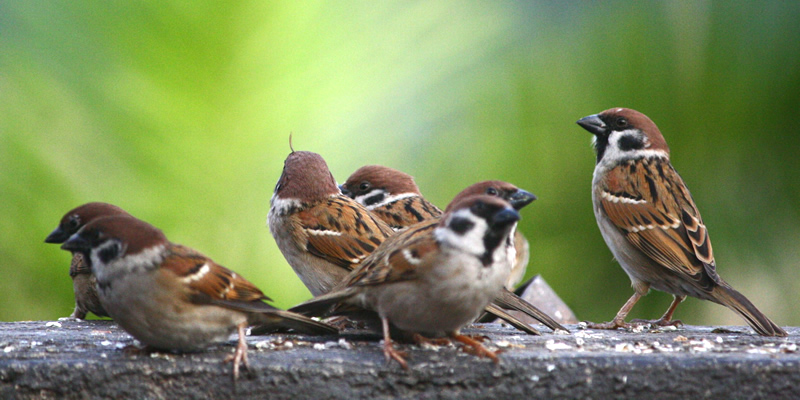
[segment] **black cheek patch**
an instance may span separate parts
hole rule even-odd
[[[381,192],[377,193],[377,194],[370,196],[365,199],[365,205],[368,206],[379,203],[379,202],[383,201],[385,197],[385,193]]]
[[[643,139],[635,135],[628,134],[620,137],[618,141],[618,146],[620,150],[624,151],[639,150],[644,148],[644,143]]]
[[[99,251],[98,256],[102,263],[107,264],[111,261],[118,257],[120,252],[120,247],[119,243],[114,242],[112,246],[107,246]]]
[[[463,235],[472,228],[475,224],[471,221],[463,218],[454,218],[450,223],[450,227],[453,231],[459,235]]]

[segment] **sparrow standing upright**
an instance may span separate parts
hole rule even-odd
[[[446,335],[473,348],[480,354],[491,358],[497,362],[497,356],[477,342],[458,333],[461,328],[474,320],[500,292],[509,272],[511,263],[504,245],[514,225],[519,219],[519,213],[501,198],[482,195],[463,199],[437,223],[416,225],[388,239],[339,285],[332,291],[293,308],[298,312],[326,314],[353,306],[376,311],[383,322],[384,340],[384,353],[387,359],[393,359],[407,369],[404,357],[393,348],[389,330],[389,323],[404,331],[435,336]]]
[[[62,249],[81,253],[89,260],[97,281],[100,301],[111,317],[126,331],[150,348],[165,350],[199,351],[214,343],[226,341],[232,333],[238,331],[239,339],[234,355],[230,359],[234,361],[233,372],[234,380],[238,377],[239,366],[242,360],[247,367],[245,327],[253,324],[281,326],[309,333],[337,333],[336,329],[298,314],[277,309],[265,303],[268,299],[259,289],[239,275],[192,249],[169,242],[162,231],[145,222],[127,215],[117,215],[95,219],[88,223],[62,245]]]
[[[438,221],[443,212],[425,199],[411,176],[398,170],[378,165],[369,165],[360,168],[353,173],[341,187],[342,193],[353,198],[395,229],[400,230],[424,221]],[[498,308],[523,312],[554,330],[568,330],[536,307],[520,298],[510,291],[524,276],[529,256],[529,247],[527,241],[514,225],[512,232],[513,242],[510,238],[506,248],[509,252],[509,258],[514,261],[506,287],[487,309],[489,313],[501,318],[516,327],[529,333],[538,334],[520,320]],[[500,181],[484,181],[469,186],[457,195],[449,205],[455,205],[460,199],[479,194],[485,194],[502,198],[509,202],[518,211],[536,199],[534,195],[509,183]]]
[[[306,151],[292,151],[285,160],[283,172],[275,188],[268,217],[269,229],[284,257],[311,293],[316,296],[326,293],[343,279],[358,264],[394,232],[388,225],[376,217],[360,204],[342,194],[324,160],[319,154]]]
[[[597,162],[592,183],[592,195],[595,215],[602,235],[613,254],[630,278],[635,292],[610,323],[588,325],[594,329],[612,329],[631,326],[623,321],[636,302],[652,288],[672,294],[675,299],[660,320],[646,322],[661,326],[681,323],[672,319],[673,311],[688,295],[721,304],[738,313],[758,333],[765,336],[787,336],[786,332],[764,315],[744,296],[735,290],[718,275],[708,233],[688,189],[670,162],[668,146],[656,125],[644,114],[631,109],[614,108],[580,119],[577,123],[594,135]]]
[[[70,318],[84,319],[89,311],[100,317],[107,317],[108,315],[100,303],[97,292],[96,279],[84,257],[80,252],[73,252],[69,274],[72,279],[75,299],[75,308]],[[126,211],[116,206],[107,203],[97,202],[90,202],[69,211],[61,219],[59,224],[45,239],[45,243],[62,243],[86,224],[97,218],[115,215],[129,215]]]

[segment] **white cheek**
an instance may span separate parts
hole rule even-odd
[[[658,150],[650,149],[650,144],[646,136],[637,130],[627,130],[625,131],[615,131],[611,133],[608,140],[608,144],[605,150],[602,161],[605,164],[612,164],[616,165],[619,161],[634,159],[656,157],[668,157],[667,153],[662,150]],[[620,149],[619,144],[620,139],[626,135],[639,136],[644,142],[644,148],[637,150],[630,150],[624,151]]]
[[[468,219],[474,224],[468,231],[461,235],[456,233],[450,229],[441,228],[437,228],[434,233],[437,240],[441,243],[461,250],[467,253],[479,256],[485,254],[484,241],[484,234],[488,229],[488,225],[484,219],[477,217],[467,210],[459,210],[450,217],[456,217]]]
[[[369,210],[373,210],[403,199],[415,196],[417,195],[414,193],[403,193],[395,195],[389,195],[388,193],[381,191],[384,195],[384,199],[379,202],[367,206],[365,203],[368,198],[376,195],[378,193],[372,192],[368,194],[359,196],[354,199],[359,203],[363,205]]]
[[[146,249],[134,255],[129,255],[111,260],[108,264],[104,264],[100,259],[99,254],[108,245],[104,245],[92,250],[91,255],[93,266],[93,271],[96,275],[99,281],[107,281],[113,278],[116,274],[136,272],[150,270],[154,268],[163,261],[163,257],[165,246],[159,245]],[[120,251],[124,253],[124,248]]]
[[[280,198],[277,194],[273,194],[270,201],[271,206],[269,214],[272,215],[283,215],[288,213],[292,210],[299,209],[302,207],[302,202],[296,199],[286,199]]]

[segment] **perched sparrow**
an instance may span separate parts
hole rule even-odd
[[[672,294],[675,299],[660,320],[646,322],[658,325],[672,325],[680,322],[671,320],[674,311],[687,295],[724,305],[739,314],[758,333],[765,336],[787,336],[786,332],[764,315],[746,298],[726,283],[717,273],[709,235],[686,185],[670,163],[668,147],[660,131],[648,117],[631,109],[613,108],[596,115],[588,116],[576,122],[595,136],[594,143],[597,154],[597,163],[594,172],[592,194],[595,214],[601,233],[613,254],[630,278],[635,292],[610,322],[602,324],[589,324],[592,328],[609,329],[631,326],[623,321],[636,302],[652,288]]]
[[[190,248],[169,242],[161,230],[131,216],[118,215],[92,220],[62,245],[62,249],[81,253],[88,259],[97,278],[100,301],[109,314],[123,329],[150,348],[163,350],[196,351],[204,349],[212,343],[226,341],[233,332],[238,331],[239,341],[233,357],[233,377],[237,379],[240,362],[247,364],[245,326],[256,324],[282,326],[308,333],[337,333],[335,328],[291,312],[279,310],[263,302],[269,299],[255,286],[234,272],[217,264],[213,260]]]
[[[360,168],[353,173],[341,187],[342,193],[353,198],[395,229],[400,230],[423,221],[437,221],[443,212],[424,198],[410,175],[394,169],[378,165],[369,165]],[[517,230],[515,223],[512,234],[513,243],[510,238],[507,247],[510,259],[515,260],[505,289],[493,304],[501,308],[520,311],[540,321],[553,330],[559,329],[567,331],[564,327],[529,303],[521,299],[510,291],[524,276],[529,256],[529,245],[523,235]],[[460,200],[469,196],[479,194],[486,194],[500,197],[510,202],[515,209],[519,210],[537,198],[534,195],[509,183],[500,181],[483,181],[470,186],[458,194],[450,204],[454,205]],[[490,306],[489,313],[503,319],[519,329],[534,334],[539,334],[517,318]]]
[[[412,225],[441,217],[442,211],[425,199],[421,194],[414,180],[410,175],[388,167],[377,165],[367,165],[353,172],[344,184],[339,187],[343,194],[354,199],[396,230],[402,230]]]
[[[283,255],[308,289],[315,296],[327,293],[334,286],[343,280],[348,273],[394,232],[387,224],[378,219],[360,204],[341,193],[323,158],[319,154],[305,151],[292,151],[285,160],[283,172],[275,188],[268,217],[269,229]]]
[[[74,252],[69,272],[73,282],[73,287],[75,299],[75,308],[70,318],[84,319],[89,311],[100,317],[108,316],[101,304],[98,297],[96,285],[96,279],[84,257],[80,252]],[[97,202],[90,202],[73,209],[64,215],[57,228],[52,231],[45,240],[46,243],[62,243],[86,224],[97,218],[115,215],[129,215],[126,211],[116,206],[107,203]]]
[[[414,224],[439,218],[443,212],[423,197],[412,177],[402,171],[379,165],[367,165],[356,170],[340,188],[343,193],[360,203],[396,230],[402,230]],[[519,210],[537,198],[533,195],[507,182],[497,181],[484,181],[469,187],[459,194],[462,198],[471,195],[483,193],[501,197],[512,203],[515,209]],[[523,279],[529,258],[529,245],[527,240],[518,230],[512,235],[514,244],[510,249],[514,254],[515,263],[505,288],[512,290]]]
[[[435,224],[418,224],[388,239],[329,294],[319,296],[292,309],[300,312],[314,314],[336,313],[351,306],[377,311],[382,321],[384,334],[384,353],[388,360],[393,359],[407,369],[407,365],[400,352],[394,350],[389,332],[389,323],[402,330],[432,336],[446,335],[475,349],[477,353],[491,358],[497,362],[496,355],[475,341],[458,333],[461,328],[475,319],[500,292],[510,270],[510,262],[504,243],[519,218],[519,213],[501,198],[482,195],[463,199]]]
[[[506,283],[506,287],[494,301],[493,304],[507,310],[519,311],[537,320],[554,331],[559,330],[570,331],[566,328],[535,306],[509,290],[524,276],[529,257],[529,248],[527,240],[516,228],[515,223],[511,234],[506,242],[505,246],[509,259],[513,261],[510,276]],[[479,194],[483,194],[499,197],[509,202],[515,210],[519,211],[536,199],[535,195],[521,189],[510,183],[501,181],[483,181],[472,185],[461,191],[451,202],[444,212],[449,212],[452,206],[464,198]],[[488,310],[489,314],[493,314],[499,317],[515,326],[525,323],[512,315],[510,319]],[[512,281],[512,276],[516,276]]]

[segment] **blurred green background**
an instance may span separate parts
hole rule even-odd
[[[608,321],[632,293],[629,280],[603,243],[591,210],[590,185],[594,163],[589,134],[574,123],[578,118],[620,105],[645,112],[658,124],[671,147],[673,163],[688,184],[709,227],[721,275],[781,325],[799,325],[800,201],[800,2],[412,2],[288,2],[238,1],[212,2],[4,1],[0,1],[0,248],[3,277],[0,281],[0,321],[51,319],[69,315],[73,308],[68,254],[42,241],[66,211],[88,201],[108,201],[163,229],[172,241],[195,247],[256,283],[283,308],[310,297],[281,255],[265,224],[271,194],[289,150],[289,133],[295,148],[322,153],[339,182],[363,164],[384,164],[413,174],[426,197],[442,207],[463,187],[483,179],[504,179],[537,194],[540,199],[524,210],[521,228],[530,239],[533,253],[527,276],[540,273],[583,320]],[[675,316],[691,324],[745,324],[733,313],[711,303],[688,299]],[[632,317],[659,318],[672,297],[654,291],[635,308]]]

